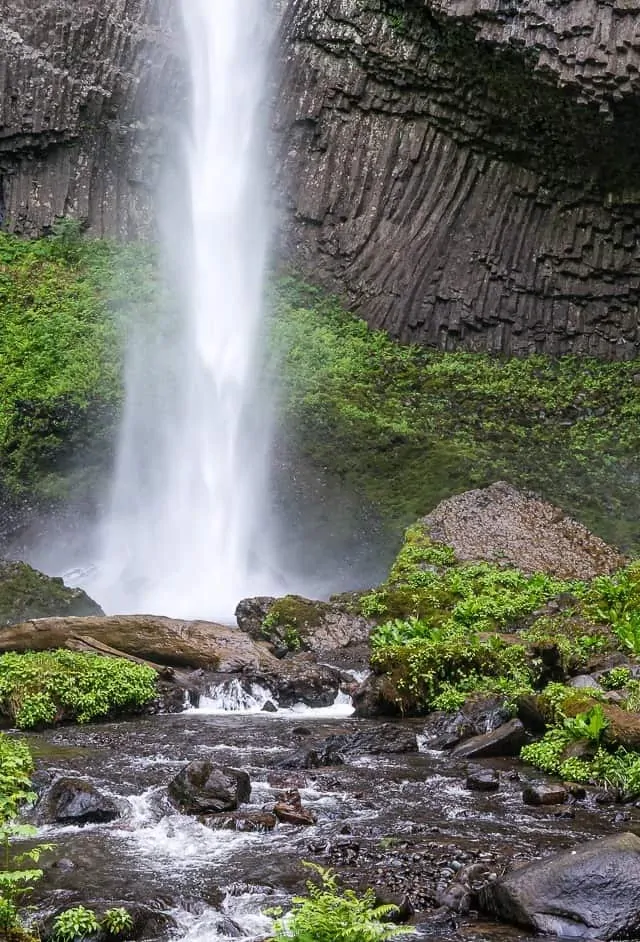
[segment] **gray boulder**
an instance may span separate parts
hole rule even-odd
[[[477,758],[503,756],[515,756],[519,754],[521,748],[527,741],[527,733],[522,723],[517,719],[513,719],[490,732],[469,739],[454,748],[452,755],[459,758]]]
[[[204,815],[212,813],[235,811],[240,804],[248,801],[251,793],[250,777],[246,772],[228,767],[218,767],[208,760],[194,760],[182,769],[168,785],[169,796],[174,805],[183,813]]]
[[[56,779],[44,796],[41,816],[46,821],[68,824],[83,825],[93,823],[106,823],[120,816],[120,808],[115,800],[101,792],[89,782],[70,777]]]
[[[479,893],[479,903],[483,910],[504,921],[562,937],[603,940],[640,938],[640,837],[630,833],[622,833],[580,845],[574,849],[529,864],[482,888]]]

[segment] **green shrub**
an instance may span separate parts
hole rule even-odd
[[[95,655],[60,650],[51,652],[8,653],[0,656],[0,711],[11,718],[19,728],[30,728],[50,724],[64,718],[84,723],[120,712],[138,710],[152,701],[156,694],[156,674],[151,668],[128,661]]]
[[[106,910],[101,920],[101,926],[112,936],[119,936],[129,931],[133,928],[133,920],[129,912],[124,907],[117,907]]]
[[[393,905],[376,905],[375,894],[370,888],[360,897],[352,890],[341,890],[338,886],[336,877],[332,870],[306,864],[316,870],[320,879],[319,885],[310,880],[307,884],[308,896],[294,898],[292,911],[286,918],[277,920],[274,926],[274,942],[336,942],[340,940],[347,942],[381,942],[416,932],[412,928],[394,926],[385,921],[398,908]]]
[[[54,921],[53,932],[53,939],[57,942],[77,942],[98,933],[100,926],[95,912],[80,905],[69,909],[58,915]]]

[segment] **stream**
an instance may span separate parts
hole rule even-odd
[[[300,861],[308,860],[336,868],[348,884],[362,888],[370,885],[397,902],[407,893],[413,900],[419,939],[522,942],[530,937],[519,931],[438,910],[433,898],[439,884],[445,886],[461,866],[476,861],[487,863],[498,873],[513,862],[567,847],[591,837],[639,827],[639,811],[633,806],[598,806],[593,798],[569,806],[527,807],[521,802],[522,781],[543,777],[511,760],[486,760],[502,772],[498,793],[471,792],[465,788],[465,763],[431,751],[356,756],[343,765],[300,772],[275,768],[292,749],[336,733],[377,730],[381,721],[353,719],[345,699],[327,710],[297,709],[268,714],[260,711],[260,695],[251,703],[232,696],[223,701],[209,698],[200,709],[92,726],[58,728],[29,736],[41,780],[52,774],[78,775],[118,799],[123,816],[111,824],[80,827],[44,825],[39,838],[56,844],[32,902],[43,912],[93,900],[145,902],[169,921],[157,937],[193,942],[235,939],[260,940],[268,936],[270,922],[263,909],[288,903],[309,876]],[[308,828],[279,823],[272,832],[251,833],[211,829],[174,810],[166,798],[166,783],[193,758],[206,758],[247,770],[252,780],[251,809],[258,810],[273,801],[278,785],[298,785],[304,806],[317,814],[317,824]],[[424,720],[398,721],[398,727],[420,735]]]

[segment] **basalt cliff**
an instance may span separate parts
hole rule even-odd
[[[411,0],[274,0],[280,18],[277,42],[272,153],[280,220],[280,258],[313,280],[343,294],[369,322],[406,341],[511,354],[571,352],[626,359],[638,354],[640,273],[640,3],[635,0]],[[46,230],[56,215],[77,215],[95,232],[131,237],[150,232],[154,191],[160,186],[168,140],[188,105],[176,0],[0,0],[0,174],[4,225],[29,234]]]

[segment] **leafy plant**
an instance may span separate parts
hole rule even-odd
[[[56,942],[77,942],[98,933],[100,926],[95,912],[81,905],[65,910],[56,917],[53,928],[53,937]]]
[[[115,907],[105,911],[102,918],[101,923],[102,927],[112,936],[118,936],[127,932],[133,928],[133,920],[129,912],[123,907]]]
[[[578,740],[586,740],[597,743],[601,740],[603,734],[608,727],[609,723],[600,704],[596,704],[587,711],[579,713],[574,717],[565,717],[563,723],[563,727],[571,739]]]
[[[151,668],[128,661],[97,655],[58,650],[51,652],[6,653],[0,656],[0,712],[8,716],[20,728],[26,729],[52,723],[62,717],[70,718],[82,723],[106,716],[118,711],[141,709],[156,696],[156,674]]]
[[[274,942],[335,942],[339,939],[345,942],[382,942],[415,932],[413,928],[393,926],[384,921],[393,913],[397,911],[397,907],[389,904],[376,905],[375,892],[369,888],[361,898],[351,889],[343,890],[338,887],[336,875],[332,870],[305,863],[316,871],[320,880],[319,884],[307,881],[308,897],[294,897],[292,911],[283,919],[278,919],[274,926]]]

